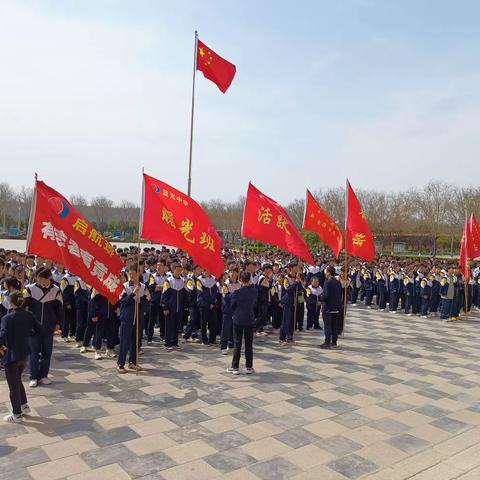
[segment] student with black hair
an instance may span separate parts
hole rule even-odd
[[[28,355],[30,354],[29,339],[33,333],[40,336],[42,333],[42,328],[40,324],[33,314],[24,309],[25,299],[20,291],[13,291],[8,298],[10,305],[11,312],[2,317],[0,328],[0,345],[4,345],[0,349],[3,355],[5,374],[10,392],[10,399],[12,407],[12,413],[4,417],[4,421],[9,422],[18,423],[22,422],[22,415],[30,413],[30,409],[28,405],[26,393],[21,378],[22,373],[26,366]]]
[[[30,338],[30,346],[31,350],[30,361],[30,381],[29,386],[33,388],[37,387],[38,383],[45,385],[51,384],[51,380],[48,377],[53,349],[53,344],[54,332],[57,324],[63,325],[63,304],[62,295],[59,286],[55,285],[52,280],[52,272],[47,267],[42,267],[36,273],[36,282],[26,287],[25,298],[26,296],[26,308],[33,313],[38,321],[42,326],[43,333],[35,335]]]
[[[0,295],[0,318],[9,313],[11,308],[9,301],[10,294],[16,291],[21,291],[22,287],[21,283],[17,278],[13,277],[7,277],[1,282]]]
[[[234,375],[239,375],[239,364],[241,353],[243,338],[245,342],[246,374],[251,374],[255,372],[253,368],[253,340],[255,324],[255,309],[257,305],[258,297],[258,293],[251,283],[251,274],[246,271],[242,271],[240,275],[241,288],[233,292],[231,302],[231,308],[233,312],[233,328],[234,350],[231,367],[226,370]]]

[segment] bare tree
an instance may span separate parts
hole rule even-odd
[[[13,189],[5,181],[0,184],[0,214],[3,225],[5,231],[7,227],[7,216],[10,212],[15,202],[15,193]]]
[[[116,210],[117,210],[116,215],[119,228],[122,232],[134,229],[138,230],[140,210],[132,201],[122,200]]]
[[[26,225],[28,225],[33,197],[33,188],[29,187],[22,186],[16,195],[19,212],[19,218],[23,219]]]
[[[432,235],[433,241],[433,255],[436,255],[437,245],[437,238],[441,232],[445,229],[447,217],[447,211],[451,208],[451,200],[453,192],[452,186],[443,182],[437,181],[431,181],[415,196],[419,222],[419,225],[422,225],[425,231]]]
[[[294,201],[289,203],[286,207],[287,212],[297,228],[302,228],[305,207],[305,203],[304,199],[295,199]]]
[[[100,196],[92,199],[90,204],[95,222],[98,229],[102,232],[106,230],[108,222],[111,217],[113,210],[113,201],[104,196]]]

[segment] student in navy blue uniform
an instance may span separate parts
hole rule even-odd
[[[93,346],[95,353],[94,357],[96,361],[103,359],[102,350],[103,339],[107,339],[107,347],[105,355],[110,358],[115,358],[114,349],[116,341],[115,330],[115,306],[111,305],[106,297],[93,289],[88,305],[88,310],[87,314],[88,322],[84,337],[83,345],[80,351],[82,353],[86,352],[93,335]]]
[[[255,316],[254,312],[258,299],[257,293],[251,283],[251,276],[249,272],[243,271],[240,275],[241,288],[237,290],[232,294],[231,307],[233,311],[233,334],[235,347],[231,367],[226,371],[235,375],[239,375],[239,365],[243,339],[245,342],[246,375],[254,373],[253,364],[253,340],[255,324]]]
[[[371,273],[365,269],[365,273],[363,275],[363,286],[365,297],[365,304],[367,308],[371,308],[373,297],[373,281],[371,277]]]
[[[431,281],[425,277],[420,281],[421,295],[421,314],[423,318],[428,318],[429,309],[431,301],[432,286]]]
[[[231,266],[228,272],[228,277],[222,288],[222,311],[223,317],[221,335],[221,340],[220,344],[221,354],[226,355],[231,348],[233,348],[233,311],[231,307],[231,301],[233,293],[241,287],[241,285],[238,281],[238,268]]]
[[[455,320],[460,320],[460,311],[464,308],[465,300],[465,279],[462,273],[462,268],[457,268],[455,272],[455,279],[456,277],[454,292],[454,300],[453,298],[451,317]]]
[[[412,273],[407,272],[404,277],[402,282],[403,284],[404,295],[405,295],[404,313],[411,317],[412,312],[414,297],[414,281],[412,277]]]
[[[350,301],[352,306],[356,306],[360,290],[362,285],[361,276],[360,272],[356,268],[352,268],[350,271],[349,277],[351,288]]]
[[[61,327],[62,332],[61,335],[65,342],[69,342],[73,341],[76,331],[76,321],[77,323],[76,314],[75,289],[75,284],[78,279],[78,277],[67,272],[65,272],[63,277],[60,281],[59,285],[62,293],[64,313],[63,319],[63,323]]]
[[[11,309],[11,305],[9,301],[9,297],[12,293],[17,291],[21,291],[22,286],[19,280],[14,277],[7,277],[1,280],[0,287],[0,318],[9,313]]]
[[[130,280],[124,284],[124,289],[120,301],[120,345],[118,357],[117,368],[118,372],[122,374],[126,373],[125,364],[128,353],[129,357],[129,369],[140,371],[141,369],[137,362],[137,349],[139,342],[137,343],[142,332],[142,321],[145,309],[148,302],[147,294],[148,290],[144,283],[139,282],[139,274],[134,265],[129,268],[129,276]]]
[[[303,331],[304,327],[305,307],[305,298],[306,294],[305,283],[305,275],[299,271],[298,275],[298,279],[301,285],[297,292],[297,300],[295,324],[297,330]]]
[[[287,267],[288,273],[284,278],[283,293],[280,301],[282,305],[282,322],[280,330],[280,344],[285,346],[293,342],[293,332],[295,325],[295,317],[296,311],[295,306],[297,302],[297,297],[303,287],[298,277],[298,264],[292,263]]]
[[[440,273],[439,269],[436,269],[435,273],[431,275],[432,288],[431,293],[431,298],[430,313],[438,315],[439,306],[440,302]]]
[[[203,270],[200,266],[195,265],[190,268],[192,274],[186,279],[186,305],[189,309],[189,319],[185,329],[183,337],[184,341],[198,341],[197,333],[200,329],[200,312],[197,301],[198,294],[197,285],[198,277],[202,274]]]
[[[62,325],[63,319],[63,309],[61,292],[59,287],[53,283],[51,271],[48,268],[44,267],[38,270],[36,274],[36,283],[27,286],[25,295],[27,299],[25,305],[28,310],[34,314],[36,318],[42,326],[42,334],[37,334],[29,338],[31,351],[30,360],[30,387],[34,388],[40,383],[44,385],[48,385],[52,383],[48,377],[53,349],[53,342],[54,332],[57,325]]]
[[[10,399],[12,407],[12,414],[5,416],[3,421],[18,423],[22,422],[22,415],[27,415],[30,411],[25,390],[21,377],[27,363],[27,359],[30,352],[29,339],[32,334],[42,336],[42,328],[40,324],[33,314],[23,309],[25,299],[20,291],[14,291],[9,296],[11,312],[1,318],[0,335],[0,344],[5,348],[2,348],[4,355],[3,361],[5,373],[10,392]]]
[[[342,299],[343,297],[343,290],[341,282],[335,278],[335,267],[329,266],[326,270],[326,282],[325,280],[322,296],[322,310],[325,334],[325,342],[319,347],[323,349],[337,348],[338,333],[341,328],[341,311],[343,307]]]
[[[450,319],[452,312],[452,307],[454,299],[455,293],[455,278],[453,274],[454,270],[453,268],[449,268],[447,273],[441,278],[440,283],[441,309],[441,313],[440,318],[445,321],[447,321]]]
[[[320,287],[318,277],[312,276],[311,280],[311,284],[307,287],[306,292],[307,320],[307,331],[312,329],[319,330],[323,329],[320,327],[319,320],[321,308],[321,303],[322,287]]]
[[[420,313],[421,307],[421,281],[424,275],[423,274],[419,269],[414,275],[414,292],[412,306],[412,314],[416,315]]]
[[[376,277],[376,285],[378,301],[378,307],[380,311],[385,311],[387,302],[387,287],[386,276],[384,272],[378,269],[375,275]]]
[[[263,273],[260,274],[257,285],[258,301],[257,309],[258,313],[255,330],[257,335],[266,335],[264,328],[269,323],[270,317],[269,311],[271,298],[271,291],[273,270],[271,264],[266,264],[263,268]]]
[[[217,315],[216,310],[217,306],[218,288],[216,279],[206,271],[206,272],[197,279],[197,303],[200,311],[201,331],[202,343],[205,345],[212,345],[216,344],[216,337],[218,332]],[[207,328],[208,330],[208,337],[207,334]]]
[[[389,277],[389,286],[390,296],[389,309],[390,313],[397,313],[399,299],[400,281],[399,274],[396,272],[392,272]]]
[[[165,318],[165,346],[168,352],[180,349],[178,342],[179,331],[181,327],[183,319],[186,297],[185,280],[181,275],[183,269],[181,265],[175,262],[170,265],[172,275],[165,281],[162,293],[161,304]]]
[[[281,327],[283,311],[283,306],[280,301],[283,295],[283,286],[284,278],[283,274],[280,274],[274,283],[271,288],[271,306],[272,324],[272,328],[276,330]]]
[[[82,279],[78,278],[74,286],[74,291],[76,314],[76,331],[75,335],[76,347],[82,347],[88,319],[88,302],[89,302],[91,293],[90,289]]]
[[[150,344],[153,342],[154,330],[155,326],[158,326],[160,330],[160,339],[164,340],[165,336],[165,318],[161,304],[162,293],[165,283],[168,278],[166,264],[164,260],[158,260],[155,273],[150,276],[150,280],[149,289],[151,298],[149,307],[150,311],[148,318],[147,333],[147,343]]]

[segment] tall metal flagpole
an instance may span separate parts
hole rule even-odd
[[[197,66],[198,37],[197,31],[195,29],[194,48],[193,76],[192,85],[192,90],[191,113],[190,138],[189,155],[188,178],[188,183],[187,192],[188,196],[191,196],[192,165],[193,134],[194,116],[195,87],[196,72]]]
[[[346,179],[345,197],[344,201],[345,205],[345,246],[344,244],[345,251],[345,263],[344,267],[345,271],[345,279],[344,304],[342,333],[342,337],[345,338],[345,332],[347,312],[347,306],[348,284],[347,280],[348,278],[348,252],[347,254],[348,236],[347,222],[348,214],[348,179]]]

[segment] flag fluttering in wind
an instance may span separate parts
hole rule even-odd
[[[470,226],[471,254],[471,259],[475,259],[480,256],[480,228],[477,220],[473,212],[471,214],[469,228]]]
[[[306,261],[310,264],[314,263],[304,239],[291,220],[284,208],[272,199],[265,195],[250,183],[249,183],[244,211],[242,230],[242,236],[248,238],[271,244],[280,248]]]
[[[303,225],[304,229],[315,232],[323,242],[331,248],[337,258],[338,258],[344,244],[343,234],[334,220],[322,209],[308,189],[307,191],[306,204]]]
[[[375,244],[371,231],[360,204],[349,182],[347,180],[347,210],[346,233],[346,250],[348,254],[362,258],[370,262],[375,258]]]
[[[472,240],[470,220],[465,216],[464,226],[461,239],[460,246],[460,267],[467,283],[471,277],[471,271],[469,267],[468,262],[472,257]]]
[[[222,241],[208,216],[201,206],[190,197],[167,184],[146,174],[143,174],[143,191],[140,234],[141,238],[176,247],[188,252],[195,262],[218,278],[224,271],[224,263],[222,257]]]
[[[59,193],[41,181],[36,180],[31,216],[27,238],[27,251],[62,264],[70,273],[81,277],[83,281],[93,287],[113,304],[117,302],[122,291],[122,285],[118,276],[124,264],[110,243]]]
[[[220,56],[198,39],[197,46],[197,53],[196,62],[197,70],[201,71],[205,77],[215,83],[222,93],[225,93],[231,84],[236,73],[236,66],[231,63]]]

